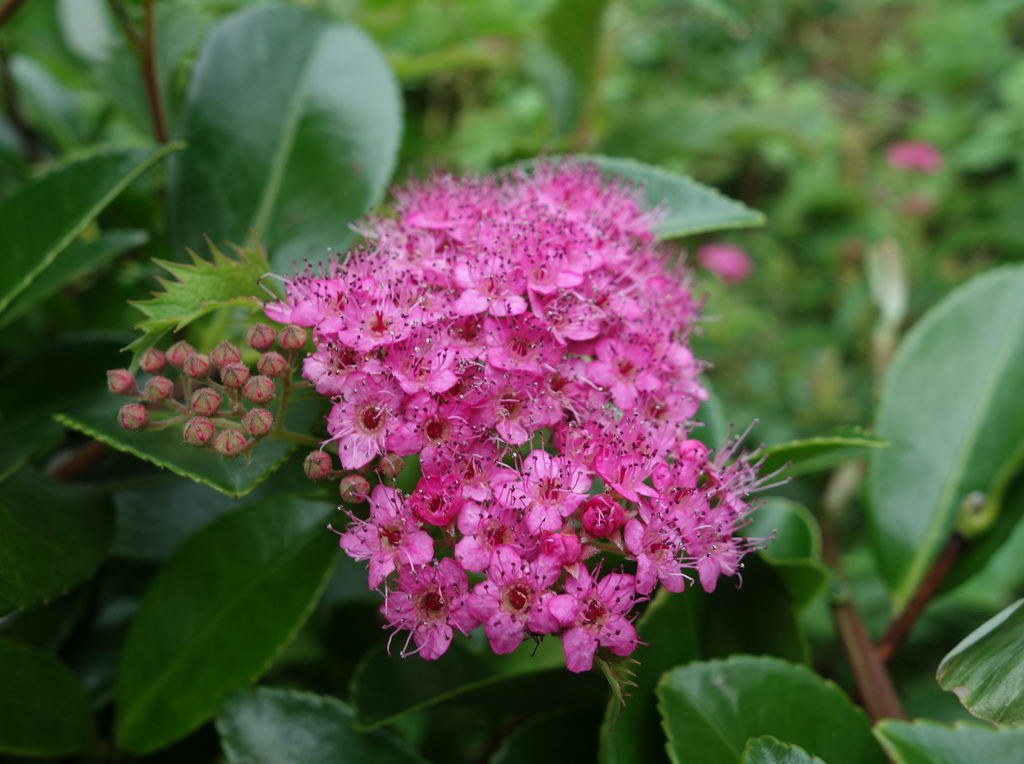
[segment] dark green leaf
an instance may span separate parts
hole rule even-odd
[[[270,250],[273,267],[280,272],[291,270],[293,261],[324,260],[329,248],[344,251],[356,238],[348,226],[381,198],[393,171],[401,130],[401,103],[397,84],[381,52],[367,36],[355,27],[330,23],[318,15],[296,7],[277,6],[245,10],[226,19],[208,35],[195,66],[178,134],[190,147],[170,165],[169,194],[173,249],[200,247],[204,234],[216,242],[248,240],[251,229]]]
[[[32,756],[64,756],[90,750],[95,740],[95,722],[89,700],[74,674],[59,660],[40,649],[8,639],[0,639],[0,752]]]
[[[26,466],[6,478],[0,485],[0,614],[15,608],[24,609],[62,594],[92,575],[105,557],[113,536],[114,508],[108,492],[91,486],[64,484],[50,480]]]
[[[762,554],[774,560],[813,559],[820,558],[821,542],[821,533],[817,521],[806,507],[784,498],[771,497],[753,513],[750,523],[741,530],[743,535],[752,538],[771,538]]]
[[[490,760],[488,764],[540,764],[547,762],[561,764],[569,762],[596,762],[597,752],[597,740],[596,735],[599,719],[598,715],[575,709],[564,709],[552,713],[539,715],[522,725],[509,736]]]
[[[883,745],[895,764],[966,764],[976,762],[1007,763],[1020,761],[1024,750],[1024,730],[1001,730],[970,722],[963,722],[948,726],[929,720],[918,720],[912,723],[894,720],[882,720],[875,726],[875,735]]]
[[[898,610],[909,600],[956,525],[960,508],[974,493],[992,501],[1004,487],[1024,456],[1020,435],[1024,430],[1024,305],[1024,267],[1014,266],[983,274],[957,290],[924,317],[902,343],[885,379],[877,417],[877,433],[891,442],[890,448],[872,452],[868,486],[870,495],[869,518],[875,551]]]
[[[853,705],[840,688],[804,667],[765,657],[736,656],[727,660],[692,664],[674,669],[664,676],[658,687],[659,705],[669,739],[670,756],[678,764],[734,764],[739,761],[750,738],[768,735],[796,745],[832,764],[881,763],[886,759],[871,734],[870,727],[862,711]]]
[[[290,764],[294,762],[372,762],[376,764],[399,764],[425,761],[398,739],[384,731],[360,732],[353,725],[354,717],[350,707],[336,699],[307,693],[265,688],[236,692],[224,702],[217,720],[217,726],[227,759],[234,764]]]
[[[812,756],[798,746],[782,742],[769,735],[765,735],[749,740],[740,764],[827,764],[818,757]]]
[[[15,612],[4,618],[0,618],[0,636],[11,638],[19,642],[32,645],[50,652],[56,652],[68,637],[85,611],[89,599],[87,586],[80,586],[69,594],[59,597],[44,605],[38,605],[24,612]]]
[[[887,441],[863,431],[855,430],[851,432],[792,441],[767,447],[760,452],[765,458],[761,471],[765,474],[773,473],[777,470],[783,470],[781,475],[789,477],[820,471],[829,470],[845,462],[862,457],[871,449],[885,448],[889,445]]]
[[[6,310],[20,293],[24,292],[41,273],[54,264],[58,256],[92,220],[105,207],[133,180],[166,155],[180,148],[181,144],[170,144],[159,148],[108,150],[67,164],[21,189],[0,206],[0,219],[8,222],[0,230],[0,252],[4,252],[4,266],[0,271],[0,313]]]
[[[148,241],[149,233],[141,230],[110,230],[102,233],[94,240],[86,242],[75,242],[59,253],[54,261],[53,266],[41,272],[30,285],[13,300],[5,312],[0,315],[0,329],[22,315],[35,305],[48,298],[63,286],[76,280],[106,265],[123,252],[140,246]]]
[[[322,503],[277,497],[239,510],[216,520],[190,538],[165,565],[143,600],[126,645],[117,681],[118,711],[116,734],[120,746],[134,752],[150,752],[178,739],[211,717],[226,696],[262,675],[292,638],[310,613],[334,565],[337,547],[324,525],[335,508]]]
[[[158,431],[128,431],[120,426],[117,416],[119,409],[129,399],[119,398],[109,393],[97,391],[90,403],[56,416],[57,420],[67,426],[83,432],[100,441],[190,479],[204,484],[233,497],[243,497],[284,463],[295,446],[284,441],[268,439],[258,444],[253,450],[251,463],[242,458],[232,460],[218,457],[204,450],[188,446],[183,442],[180,428],[174,426]],[[297,432],[307,431],[321,415],[321,403],[315,399],[292,403],[288,408],[289,427]]]
[[[762,226],[766,220],[763,214],[723,195],[715,189],[699,183],[684,175],[626,158],[617,158],[598,155],[578,154],[575,158],[597,165],[607,177],[619,177],[642,189],[647,202],[653,207],[662,205],[667,213],[655,228],[655,233],[662,241],[717,230]]]
[[[970,634],[943,659],[938,670],[938,681],[943,688],[954,692],[971,713],[993,723],[1016,725],[1024,723],[1024,600],[1020,600],[1001,612]]]

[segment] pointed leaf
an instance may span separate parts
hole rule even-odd
[[[620,177],[641,188],[651,207],[663,205],[668,213],[655,228],[655,234],[661,241],[718,230],[764,226],[765,218],[763,214],[723,195],[715,189],[697,182],[687,176],[627,158],[618,158],[599,155],[578,154],[577,159],[596,164],[607,177]]]
[[[132,181],[166,155],[181,148],[181,144],[170,144],[158,148],[138,149],[120,149],[100,152],[86,158],[74,161],[25,186],[0,205],[0,220],[7,222],[0,230],[0,252],[4,253],[4,266],[0,271],[0,313],[6,310],[17,296],[28,288],[41,273],[54,264],[60,254],[91,221],[105,207]]]
[[[227,18],[209,34],[196,61],[178,133],[190,148],[169,166],[169,201],[173,249],[198,248],[204,234],[215,242],[248,240],[250,228],[268,246],[275,271],[291,271],[293,261],[324,259],[329,248],[344,251],[356,238],[348,226],[380,199],[393,172],[401,130],[401,102],[397,83],[383,56],[369,37],[355,27],[331,23],[317,14],[295,7],[276,6],[244,10]]]
[[[932,310],[906,335],[886,376],[877,416],[877,433],[891,442],[891,447],[872,452],[868,485],[870,497],[869,518],[874,549],[898,610],[909,600],[956,525],[959,508],[972,493],[988,497],[1001,490],[1024,457],[1020,433],[1024,431],[1024,305],[1024,266],[1000,268],[971,280]]]
[[[27,466],[5,478],[0,485],[0,615],[15,608],[24,609],[62,594],[92,575],[105,558],[113,536],[114,524],[114,507],[108,492],[92,486],[64,484],[49,479]]]
[[[224,702],[217,720],[217,727],[227,759],[234,764],[290,764],[297,761],[314,762],[373,762],[377,764],[417,764],[426,761],[398,738],[382,730],[361,733],[354,726],[354,714],[347,705],[334,698],[285,690],[259,688],[233,694]]]
[[[665,675],[658,687],[659,705],[669,739],[669,754],[675,763],[732,764],[739,761],[750,738],[771,735],[782,741],[794,744],[832,764],[884,763],[885,757],[872,735],[863,711],[854,706],[839,687],[823,679],[805,667],[766,657],[735,656],[727,660],[693,664],[677,668]]]
[[[0,639],[0,752],[35,757],[67,756],[92,749],[95,738],[95,720],[90,702],[77,678],[62,662],[43,650],[8,639]]]
[[[281,440],[266,439],[253,449],[251,461],[241,458],[233,460],[217,457],[209,452],[185,445],[180,427],[171,426],[163,430],[127,431],[119,425],[117,413],[126,400],[99,390],[88,403],[56,416],[57,421],[109,445],[234,497],[244,496],[282,465],[296,446]],[[289,428],[296,432],[306,432],[322,415],[322,402],[308,399],[290,403],[288,411]]]
[[[882,720],[875,726],[875,734],[882,744],[895,764],[965,764],[969,762],[1018,762],[1024,749],[1024,730],[1001,730],[970,722],[963,722],[948,726],[929,720],[918,720],[911,723],[894,720]]]
[[[938,681],[942,687],[955,693],[967,709],[974,715],[994,723],[1016,725],[1024,724],[1024,598],[1002,611],[969,635],[942,659],[938,672]]]
[[[324,525],[336,509],[323,503],[277,497],[244,508],[218,519],[191,537],[165,565],[144,598],[128,638],[117,681],[118,710],[116,733],[119,746],[134,752],[151,752],[187,734],[212,716],[225,697],[259,677],[294,636],[312,610],[334,566],[338,546]]]
[[[765,735],[749,740],[740,764],[826,764],[819,757],[812,756],[798,746],[782,742],[769,735]]]
[[[870,449],[886,448],[890,444],[883,439],[861,430],[853,430],[849,432],[786,442],[767,447],[758,453],[765,458],[761,470],[762,474],[770,474],[783,469],[779,476],[792,477],[813,472],[829,470],[845,462],[860,458],[868,453]]]

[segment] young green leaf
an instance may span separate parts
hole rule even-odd
[[[334,508],[324,503],[275,497],[222,516],[192,536],[165,565],[143,600],[126,645],[117,680],[118,709],[116,731],[119,746],[133,752],[150,752],[175,741],[214,715],[223,698],[262,675],[305,622],[333,568],[338,548],[324,527]]]
[[[956,526],[961,507],[976,495],[990,500],[1024,457],[1019,445],[1024,426],[1024,326],[1024,265],[990,271],[958,289],[930,312],[907,334],[886,376],[878,409],[876,432],[891,442],[891,447],[871,452],[868,486],[870,499],[868,515],[873,545],[898,610],[908,601]]]
[[[765,735],[749,740],[740,764],[827,764],[816,756],[812,756],[798,746],[782,742],[769,735]]]
[[[94,714],[89,700],[75,675],[58,659],[41,649],[5,638],[0,640],[0,752],[31,757],[60,757],[88,751],[93,747],[96,732]]]
[[[973,632],[944,657],[938,669],[938,681],[943,688],[952,691],[972,714],[993,723],[1015,725],[1024,724],[1024,598],[1002,611]]]
[[[872,449],[885,448],[890,445],[887,441],[864,431],[856,429],[829,436],[822,436],[786,442],[767,447],[758,453],[765,458],[761,468],[762,474],[769,474],[782,469],[780,476],[791,477],[831,469],[845,462],[860,458],[865,455]]]
[[[669,752],[675,764],[733,764],[740,760],[749,740],[764,735],[771,735],[782,741],[794,744],[832,764],[882,764],[885,758],[862,711],[852,704],[840,688],[804,667],[765,657],[736,656],[724,661],[714,661],[679,667],[666,674],[658,686],[659,705],[669,739]]]
[[[963,764],[967,762],[979,762],[1006,763],[1020,761],[1024,747],[1024,730],[1001,730],[970,722],[963,722],[948,726],[929,720],[921,719],[911,723],[894,720],[881,720],[873,731],[895,764]]]

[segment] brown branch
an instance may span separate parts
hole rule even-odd
[[[954,531],[905,608],[892,620],[881,637],[875,651],[878,658],[884,663],[890,662],[905,641],[910,631],[957,561],[967,547],[967,541],[958,533]]]
[[[26,0],[5,0],[0,6],[0,25],[2,25],[10,20],[18,9]]]
[[[144,0],[143,9],[143,28],[141,33],[136,29],[122,0],[107,0],[123,32],[135,54],[146,97],[147,108],[149,112],[155,138],[161,144],[167,142],[169,135],[156,73],[155,58],[155,14],[153,0]]]
[[[91,440],[58,464],[49,470],[50,476],[57,480],[66,482],[74,480],[90,470],[106,453],[108,449],[106,445],[99,441]]]

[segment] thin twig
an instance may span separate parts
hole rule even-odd
[[[145,87],[147,101],[155,136],[158,142],[164,145],[168,140],[168,131],[156,74],[155,59],[155,14],[153,0],[144,0],[144,22],[143,43],[139,56],[139,62],[140,70]]]
[[[905,608],[892,620],[881,637],[875,651],[878,658],[884,663],[889,663],[905,641],[910,631],[957,561],[967,547],[967,541],[958,533],[954,531]]]

